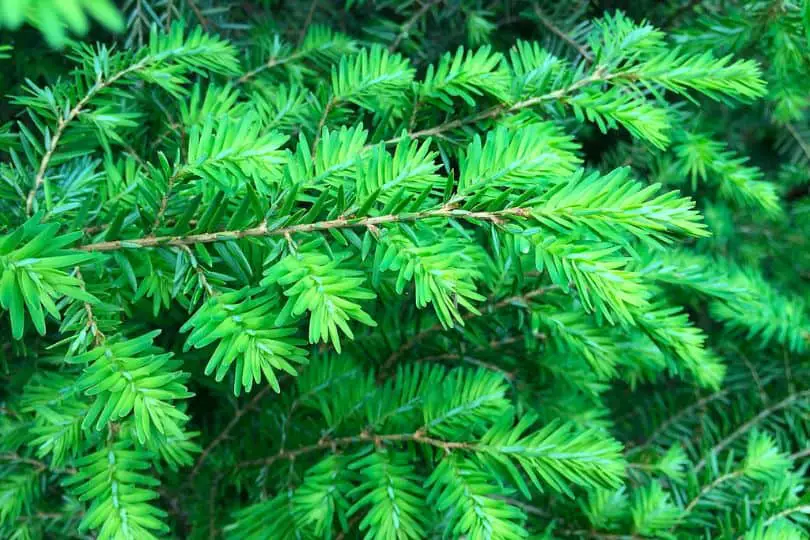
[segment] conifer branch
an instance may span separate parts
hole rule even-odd
[[[544,295],[551,291],[560,289],[559,285],[548,285],[529,291],[524,294],[512,296],[495,302],[483,307],[480,311],[481,315],[489,314],[512,305],[527,306],[531,300]],[[408,351],[420,343],[421,340],[430,335],[445,330],[444,326],[438,323],[414,335],[389,355],[380,368],[380,374],[387,373],[394,364]],[[468,313],[463,316],[464,321],[479,316],[474,313]]]
[[[94,343],[97,346],[101,345],[106,338],[100,329],[92,308],[92,305],[87,301],[83,301],[83,305],[87,319],[87,327],[93,337]],[[81,289],[87,294],[86,286],[79,267],[77,266],[74,270],[79,282]]]
[[[414,12],[414,14],[402,25],[401,29],[389,47],[389,51],[393,52],[398,48],[402,40],[406,38],[412,26],[418,22],[431,8],[443,2],[445,0],[426,0],[420,8]]]
[[[566,33],[556,26],[543,12],[539,5],[536,2],[533,6],[534,14],[541,23],[541,24],[575,50],[582,58],[588,62],[593,62],[593,55],[573,39]]]
[[[558,89],[544,94],[519,101],[510,105],[506,104],[497,105],[478,113],[460,119],[454,120],[429,128],[411,132],[383,141],[387,145],[397,144],[404,139],[431,137],[488,119],[495,119],[504,115],[517,112],[550,101],[559,100],[583,88],[595,83],[608,81],[618,78],[634,79],[636,75],[630,72],[608,73],[605,67],[598,65],[592,74],[582,78],[564,88]]]
[[[436,218],[454,218],[472,221],[485,221],[493,223],[501,223],[504,218],[528,216],[528,211],[522,208],[512,208],[490,212],[470,212],[445,207],[437,209],[419,212],[378,216],[362,218],[342,218],[306,224],[299,224],[270,230],[266,223],[249,229],[194,234],[185,236],[146,237],[126,240],[107,241],[79,246],[78,250],[90,252],[106,252],[127,249],[162,247],[176,247],[235,240],[246,238],[286,236],[295,234],[327,231],[332,229],[353,228],[367,228],[390,223],[407,223]]]
[[[305,57],[309,54],[309,51],[300,50],[281,58],[271,57],[266,62],[255,68],[245,73],[236,79],[237,84],[244,84],[259,74],[267,70],[293,62]]]
[[[627,452],[628,455],[633,455],[648,448],[664,433],[672,426],[682,419],[691,415],[695,410],[704,408],[708,404],[720,399],[723,399],[731,393],[731,389],[722,389],[700,399],[688,406],[680,410],[675,414],[669,417],[665,420],[648,436],[643,444],[629,448]]]
[[[474,450],[478,447],[474,443],[444,441],[427,436],[424,431],[420,430],[412,433],[384,434],[375,434],[364,432],[357,435],[330,439],[326,438],[314,444],[297,448],[292,450],[284,450],[266,458],[238,462],[236,468],[244,468],[262,466],[268,466],[279,460],[294,460],[301,456],[316,451],[331,448],[336,448],[353,444],[372,443],[377,446],[392,442],[412,442],[429,445],[450,452],[454,450]]]
[[[795,513],[810,514],[810,505],[797,505],[783,510],[769,517],[764,523],[764,528],[783,518]],[[741,539],[744,536],[740,536]]]
[[[694,468],[696,473],[701,471],[706,465],[710,456],[715,456],[755,426],[773,414],[789,407],[800,400],[810,397],[810,390],[809,390],[790,395],[781,401],[764,409],[752,418],[740,426],[735,430],[712,447],[698,462]]]
[[[690,500],[684,508],[684,516],[689,514],[705,495],[726,482],[738,478],[744,474],[744,470],[737,470],[717,477],[710,483],[702,487],[695,497]]]
[[[195,478],[204,464],[208,457],[214,449],[227,439],[230,433],[247,413],[253,410],[264,397],[269,393],[271,389],[270,385],[265,385],[262,389],[257,392],[245,406],[239,408],[225,427],[203,450],[198,457],[186,482],[187,485],[192,484]]]
[[[808,406],[810,371],[802,362],[810,342],[805,269],[810,260],[800,248],[810,225],[806,170],[807,80],[810,68],[802,6],[741,0],[722,13],[689,0],[696,13],[673,29],[654,24],[683,14],[673,5],[638,6],[649,21],[591,5],[519,0],[464,5],[436,0],[397,3],[346,0],[343,14],[319,0],[289,0],[283,5],[294,17],[277,17],[271,2],[249,3],[244,10],[206,9],[212,2],[136,1],[36,0],[40,11],[0,9],[0,28],[37,25],[52,44],[73,36],[65,61],[38,68],[37,32],[12,34],[13,48],[0,44],[0,63],[19,58],[6,86],[25,90],[5,104],[0,136],[0,358],[4,403],[0,404],[0,537],[49,535],[141,539],[198,535],[238,540],[346,537],[415,539],[433,536],[514,540],[543,535],[605,539],[796,536],[810,511],[800,472],[810,452],[790,430]],[[108,44],[81,42],[90,18],[125,35],[93,33]],[[790,164],[764,159],[774,143]]]
[[[57,129],[51,137],[49,145],[41,160],[34,180],[34,184],[26,198],[26,213],[29,217],[32,213],[34,200],[39,189],[44,182],[46,173],[51,160],[65,131],[72,122],[77,119],[84,109],[96,95],[131,73],[141,70],[148,65],[149,56],[124,68],[105,79],[100,72],[95,82],[78,102],[64,115],[59,115],[57,122]]]
[[[794,139],[801,149],[804,154],[809,161],[810,159],[810,143],[804,140],[802,136],[793,124],[787,121],[784,125],[788,132]]]

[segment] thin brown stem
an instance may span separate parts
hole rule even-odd
[[[594,59],[592,54],[588,52],[585,48],[574,40],[566,33],[559,28],[544,14],[539,5],[535,4],[534,6],[534,12],[540,23],[550,31],[571,47],[577,51],[580,56],[588,62],[592,62]]]
[[[45,182],[45,176],[50,162],[67,127],[77,118],[87,105],[98,93],[107,88],[125,76],[142,68],[147,64],[147,58],[146,58],[114,74],[104,81],[102,74],[87,92],[65,116],[60,116],[57,122],[57,128],[50,140],[49,147],[43,156],[34,180],[34,185],[27,195],[26,202],[26,213],[29,217],[32,213],[34,200],[39,189]]]
[[[683,3],[680,7],[671,14],[667,20],[665,20],[661,27],[664,28],[668,27],[674,23],[678,19],[682,16],[692,11],[697,5],[701,3],[701,0],[689,0]]]
[[[766,407],[769,403],[769,398],[763,384],[761,379],[755,367],[746,356],[741,354],[740,357],[746,366],[750,373],[757,387],[760,399]]]
[[[357,513],[349,519],[347,530],[351,530],[364,515]],[[335,538],[335,540],[345,540],[346,535],[346,531],[341,531]]]
[[[209,22],[197,5],[195,0],[186,0],[188,5],[192,10],[196,18],[206,31],[209,30]]]
[[[783,400],[763,410],[747,422],[743,424],[736,430],[716,444],[696,465],[694,470],[696,474],[701,471],[707,463],[707,457],[715,455],[723,450],[757,424],[772,414],[778,411],[788,407],[797,401],[803,398],[810,397],[810,390],[806,390],[789,396]]]
[[[13,417],[18,418],[21,416],[17,412],[11,409],[6,407],[0,406],[0,414],[4,415],[15,416]]]
[[[633,73],[627,72],[608,74],[600,65],[591,76],[582,78],[566,87],[538,96],[519,101],[511,105],[503,104],[496,105],[478,113],[429,128],[413,132],[409,132],[403,135],[386,140],[384,144],[388,145],[395,144],[406,138],[420,138],[436,136],[455,129],[506,114],[515,112],[541,104],[548,101],[558,100],[577,90],[594,83],[603,82],[622,77],[632,77]]]
[[[743,475],[743,470],[739,470],[722,475],[718,477],[709,484],[705,485],[700,491],[685,507],[683,513],[684,516],[690,513],[694,508],[706,494],[715,489],[720,485],[728,481],[739,477]]]
[[[130,144],[125,141],[120,141],[120,143],[126,151],[127,154],[131,156],[137,162],[140,167],[146,167],[146,163],[137,152]]]
[[[454,209],[450,207],[442,207],[437,209],[418,212],[359,218],[349,218],[343,217],[331,220],[271,229],[264,223],[256,227],[247,229],[194,234],[185,236],[144,237],[135,239],[107,241],[84,245],[76,248],[83,251],[103,252],[132,248],[175,247],[235,240],[253,237],[269,237],[284,236],[300,233],[307,233],[347,228],[366,228],[384,224],[400,222],[412,222],[434,218],[454,218],[475,221],[487,221],[493,223],[502,223],[504,219],[529,216],[529,212],[522,208],[513,208],[490,212],[472,212]]]
[[[392,52],[396,50],[404,38],[405,39],[408,35],[410,30],[427,12],[430,8],[444,1],[445,0],[429,0],[418,9],[402,26],[399,32],[389,47],[389,51]]]
[[[191,262],[193,269],[197,275],[199,283],[205,290],[209,298],[214,297],[216,293],[210,284],[203,270],[194,256],[193,253],[189,247],[184,245],[179,248],[186,252]]]
[[[511,305],[515,305],[519,304],[526,305],[533,299],[546,294],[551,291],[560,288],[556,285],[549,285],[527,292],[527,293],[506,298],[486,306],[481,311],[482,314],[497,311]],[[405,342],[387,358],[380,369],[380,373],[385,373],[401,356],[420,342],[424,337],[441,331],[445,329],[441,324],[437,324],[417,333]],[[463,320],[469,320],[479,315],[471,312],[464,315]]]
[[[577,529],[556,528],[552,529],[555,535],[559,535],[583,538],[591,538],[597,540],[643,540],[647,538],[653,538],[634,534],[621,534],[603,533],[593,529]]]
[[[338,103],[336,98],[332,97],[326,104],[323,111],[316,129],[314,140],[312,146],[312,159],[314,163],[317,156],[318,144],[320,140],[322,132],[327,120],[328,116],[331,111]]]
[[[182,173],[179,171],[171,175],[167,182],[166,190],[161,199],[159,206],[158,211],[152,224],[151,230],[152,234],[158,229],[162,221],[168,206],[168,202],[171,196],[171,193],[175,182]]]
[[[297,46],[300,47],[304,40],[311,24],[313,19],[318,0],[312,0],[309,8],[304,22],[299,33],[297,42]]]
[[[56,520],[65,518],[70,516],[66,515],[68,514],[58,513],[38,512],[34,514],[27,516],[20,516],[16,519],[23,522],[27,521],[40,520]]]
[[[514,374],[499,367],[491,363],[485,362],[468,355],[453,353],[446,353],[444,354],[434,355],[421,358],[415,361],[420,362],[448,361],[458,361],[467,363],[481,367],[485,369],[499,373],[505,378],[510,381],[514,380],[515,376]]]
[[[387,442],[413,442],[430,445],[450,452],[454,450],[472,450],[478,447],[473,443],[444,441],[426,436],[421,429],[413,433],[376,435],[366,432],[361,433],[357,435],[332,439],[325,438],[312,445],[301,447],[291,450],[283,450],[271,456],[254,460],[248,460],[237,463],[237,468],[242,468],[262,466],[268,466],[280,460],[294,460],[300,456],[319,450],[329,448],[334,448],[356,444],[371,442],[380,447]]]
[[[262,398],[269,393],[271,387],[267,385],[254,395],[252,399],[243,407],[238,409],[224,429],[207,445],[198,458],[187,480],[187,484],[192,483],[211,452],[228,437],[228,435],[246,413],[254,408]]]
[[[492,363],[483,361],[472,355],[477,351],[496,350],[502,347],[515,343],[524,339],[524,335],[518,335],[499,340],[495,340],[491,341],[484,346],[478,347],[470,353],[448,353],[440,354],[419,358],[416,362],[445,361],[458,361],[481,367],[485,369],[499,373],[512,383],[517,378],[515,373],[504,369],[497,365]],[[541,332],[537,332],[532,335],[539,340],[544,340],[548,337]]]
[[[243,84],[260,73],[271,68],[290,62],[307,55],[309,51],[300,51],[281,58],[272,57],[263,64],[245,73],[236,80],[237,84]]]
[[[170,29],[173,21],[172,20],[173,13],[175,9],[174,4],[174,0],[167,0],[166,13],[166,19],[164,29],[167,33]]]
[[[810,505],[799,505],[797,506],[791,507],[783,510],[776,514],[768,518],[763,525],[766,527],[769,525],[782,518],[795,513],[799,513],[810,514]]]
[[[528,514],[532,514],[549,519],[554,517],[553,514],[548,511],[510,497],[505,497],[497,495],[493,495],[493,498],[501,500],[512,506],[514,506],[521,509]]]
[[[216,521],[216,513],[215,509],[216,493],[218,482],[218,480],[210,484],[208,501],[209,527],[209,540],[214,540],[217,534]]]
[[[109,228],[109,224],[102,224],[104,225],[99,225],[82,228],[82,232],[86,235],[93,235],[103,231]],[[194,228],[197,224],[197,220],[193,219],[187,222],[188,226]],[[171,219],[166,220],[166,224],[169,226],[176,224],[176,220],[169,218]]]
[[[19,463],[23,463],[34,466],[38,471],[42,471],[47,469],[48,465],[41,461],[31,458],[24,457],[19,455],[15,453],[0,453],[0,460],[6,461],[10,461]]]
[[[13,452],[9,452],[7,453],[0,453],[0,460],[24,463],[35,467],[38,473],[49,469],[52,472],[74,474],[76,473],[76,469],[72,467],[67,467],[59,469],[51,469],[48,464],[42,461],[26,457]]]
[[[787,348],[783,348],[783,364],[785,375],[785,379],[787,382],[788,387],[788,391],[791,395],[796,391],[794,382],[793,380],[791,366],[790,367],[791,360]]]
[[[648,447],[663,433],[672,425],[680,419],[703,407],[710,402],[723,398],[731,392],[728,388],[714,393],[699,400],[670,417],[658,426],[648,438],[645,443],[627,450],[628,455],[637,453]]]
[[[102,344],[106,338],[100,329],[96,318],[90,303],[85,301],[83,304],[87,319],[86,325],[94,339],[94,343],[97,347]],[[79,280],[80,288],[87,293],[84,279],[78,266],[75,269],[76,276]]]
[[[810,456],[810,447],[809,447],[792,454],[788,457],[792,460],[795,460],[804,458],[808,456]]]
[[[805,154],[806,158],[810,159],[810,145],[803,139],[801,135],[792,123],[788,122],[784,125],[793,138],[794,138],[804,154]]]
[[[181,127],[179,123],[170,122],[167,129],[157,136],[151,144],[150,146],[152,150],[158,147],[169,135],[176,134],[182,137],[182,133],[179,131]]]

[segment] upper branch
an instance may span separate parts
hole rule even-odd
[[[578,80],[565,88],[561,88],[545,94],[516,102],[511,105],[505,104],[496,105],[481,112],[425,129],[406,133],[402,135],[384,141],[386,145],[396,144],[404,139],[413,138],[421,138],[439,135],[448,131],[479,122],[483,120],[499,117],[508,113],[512,113],[550,101],[561,99],[574,92],[590,84],[608,81],[612,79],[624,77],[632,78],[634,76],[631,72],[608,73],[604,67],[600,66],[591,75]]]
[[[127,75],[141,69],[147,65],[148,57],[114,74],[105,80],[101,74],[87,92],[64,117],[59,117],[56,130],[51,138],[49,146],[42,158],[34,181],[34,185],[27,195],[26,202],[26,215],[32,215],[33,203],[37,192],[44,182],[47,169],[59,142],[68,126],[78,117],[90,101],[99,93]]]

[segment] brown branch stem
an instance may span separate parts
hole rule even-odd
[[[48,148],[43,156],[34,180],[34,185],[27,195],[26,202],[26,214],[30,216],[32,212],[34,200],[39,189],[44,183],[47,169],[60,141],[69,125],[77,118],[87,105],[98,93],[107,88],[128,74],[143,68],[147,63],[148,57],[114,74],[104,81],[101,75],[87,92],[65,116],[59,116],[56,130],[51,138]]]
[[[403,223],[433,218],[454,218],[466,220],[499,223],[511,217],[528,217],[528,210],[521,208],[510,208],[498,211],[488,212],[483,211],[475,212],[460,210],[445,206],[434,210],[360,218],[341,217],[336,219],[271,229],[264,223],[256,227],[246,229],[195,234],[184,236],[171,236],[143,237],[134,239],[106,241],[79,246],[78,250],[92,252],[107,252],[130,248],[176,247],[235,240],[253,237],[272,237],[348,228],[367,228],[383,224],[402,222]]]
[[[685,506],[683,513],[684,516],[690,513],[705,495],[716,488],[720,485],[728,481],[742,476],[744,471],[740,470],[725,474],[718,477],[710,483],[704,486],[692,500]]]
[[[86,325],[94,339],[94,343],[97,347],[102,344],[106,338],[102,331],[99,328],[94,312],[90,303],[85,301],[83,304],[87,319]],[[81,273],[80,268],[76,265],[75,270],[82,291],[87,292],[85,282]]]
[[[325,438],[314,444],[297,448],[292,450],[284,450],[266,458],[242,461],[236,464],[237,468],[241,468],[261,466],[268,466],[280,460],[294,460],[298,457],[321,449],[334,448],[355,444],[371,442],[378,446],[388,442],[414,442],[428,445],[443,449],[447,452],[454,450],[471,450],[476,448],[475,443],[444,441],[426,436],[422,430],[418,430],[414,433],[377,435],[365,432],[358,435],[331,439]]]
[[[291,62],[308,54],[308,51],[299,51],[283,58],[270,57],[265,63],[245,73],[236,80],[236,84],[243,84],[260,73],[271,68]]]
[[[401,29],[389,47],[389,51],[392,52],[396,50],[402,41],[402,40],[406,38],[412,26],[418,22],[427,12],[430,8],[444,1],[445,0],[430,0],[424,3],[402,26]]]
[[[247,412],[254,408],[263,397],[270,391],[271,387],[267,385],[257,392],[253,397],[244,407],[238,409],[224,429],[207,445],[198,458],[187,480],[187,484],[190,484],[198,474],[202,466],[212,451],[227,438],[230,432]]]
[[[556,26],[551,19],[548,18],[537,4],[534,4],[534,12],[540,23],[550,31],[571,47],[577,51],[580,56],[588,62],[592,62],[594,58],[592,54],[587,51],[583,46],[578,43],[567,34]]]
[[[577,90],[594,83],[607,81],[617,78],[634,76],[629,72],[625,72],[609,74],[600,65],[591,76],[582,78],[568,86],[545,94],[516,102],[511,105],[505,104],[496,105],[479,113],[445,123],[434,127],[408,133],[387,140],[383,143],[387,145],[395,144],[406,138],[419,138],[435,136],[471,124],[506,114],[515,112],[541,104],[545,102],[560,99]]]
[[[695,466],[694,472],[697,473],[703,469],[707,463],[707,457],[715,455],[723,450],[750,429],[772,414],[789,406],[800,399],[810,397],[810,390],[806,390],[789,396],[781,401],[763,410],[747,422],[743,424],[730,434],[715,445]]]
[[[560,288],[556,285],[550,285],[535,289],[524,294],[506,298],[483,307],[480,314],[491,313],[512,305],[520,304],[527,305],[531,299],[544,295],[550,291]],[[381,367],[379,372],[384,373],[406,352],[415,346],[426,336],[446,329],[441,324],[437,324],[417,333],[404,343],[388,357]],[[479,315],[471,312],[464,315],[463,320],[469,320]]]

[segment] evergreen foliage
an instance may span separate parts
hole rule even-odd
[[[810,447],[809,299],[810,239],[810,1],[634,1],[619,9],[610,2],[431,0],[126,0],[0,0],[0,66],[9,69],[0,87],[11,97],[0,105],[0,538],[392,539],[655,538],[801,539],[810,537],[810,497],[804,486]]]

